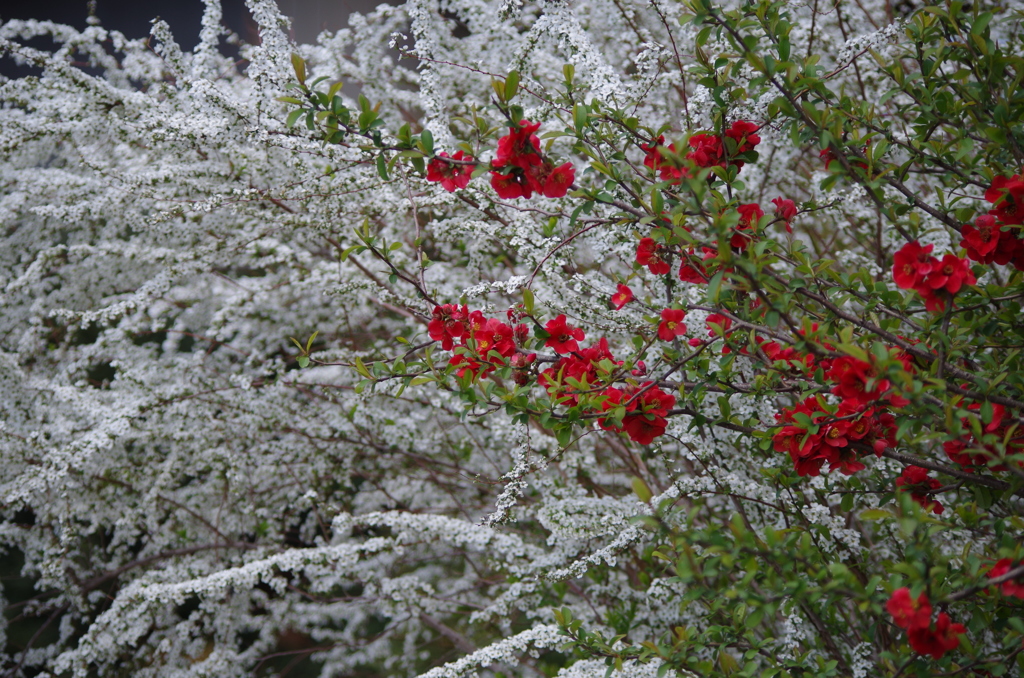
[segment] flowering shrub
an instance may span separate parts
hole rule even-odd
[[[0,51],[33,74],[0,83],[3,314],[0,318],[3,594],[2,663],[6,675],[297,675],[798,676],[1019,675],[1023,667],[1024,489],[1024,233],[1024,36],[1020,13],[1006,5],[742,2],[429,2],[380,7],[313,45],[291,45],[285,19],[271,0],[250,0],[261,44],[241,46],[241,65],[222,54],[219,1],[208,0],[199,46],[186,54],[159,20],[149,40],[132,40],[93,21],[85,31],[32,20],[0,24]]]

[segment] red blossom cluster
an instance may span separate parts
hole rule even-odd
[[[457,367],[457,376],[462,377],[469,373],[474,379],[488,375],[496,365],[511,364],[516,371],[514,377],[517,383],[525,380],[527,367],[536,359],[536,353],[527,354],[519,351],[529,337],[529,328],[524,324],[517,324],[514,328],[496,318],[486,318],[481,311],[469,311],[466,305],[447,304],[442,306],[435,306],[432,319],[428,324],[428,333],[431,339],[441,342],[443,350],[452,350],[457,346],[464,348],[451,357],[449,363]]]
[[[816,362],[814,357],[811,353],[802,354],[792,346],[784,348],[776,342],[755,335],[754,340],[760,350],[768,360],[774,363],[785,362],[788,369],[795,369],[806,372],[812,370]],[[732,333],[730,329],[733,323],[732,319],[719,313],[713,313],[708,315],[705,321],[708,332],[709,340],[704,340],[696,337],[689,340],[689,346],[698,347],[710,341],[722,338],[727,341],[720,352],[724,355],[732,353],[733,348],[729,345],[728,340]],[[739,349],[740,355],[749,355],[748,347],[744,346]],[[827,360],[823,365],[831,364]],[[805,334],[802,330],[801,335]]]
[[[789,222],[799,213],[793,200],[783,198],[780,196],[771,201],[776,207],[774,215],[784,221],[785,228],[788,233],[792,233],[792,228]]]
[[[471,175],[476,166],[475,164],[466,164],[474,161],[473,157],[465,154],[461,150],[450,156],[444,152],[439,153],[437,157],[431,160],[427,167],[427,182],[440,182],[443,188],[449,192],[454,192],[456,188],[462,189],[466,187],[471,179]],[[450,158],[459,162],[450,162],[445,159]]]
[[[510,127],[509,134],[499,139],[495,158],[492,163],[491,184],[500,198],[509,199],[522,197],[530,199],[535,191],[549,198],[564,197],[575,178],[574,166],[569,162],[557,167],[549,160],[544,158],[540,148],[539,139],[535,133],[541,125],[523,119],[517,127]]]
[[[586,348],[579,347],[586,335],[583,330],[568,323],[566,316],[562,314],[545,323],[546,345],[560,355],[553,365],[540,372],[537,380],[558,403],[571,407],[579,405],[581,396],[591,396],[594,404],[583,413],[598,417],[602,429],[626,433],[633,441],[646,445],[664,433],[669,410],[675,405],[675,397],[664,392],[650,381],[638,386],[632,382],[622,389],[609,385],[624,362],[615,359],[605,338]],[[538,356],[523,349],[530,337],[528,326],[519,322],[520,313],[509,310],[509,325],[496,318],[486,318],[481,311],[471,311],[464,305],[447,304],[435,307],[427,329],[431,339],[441,342],[442,349],[456,351],[449,361],[459,378],[469,375],[474,380],[488,375],[498,366],[508,365],[512,368],[514,382],[523,387],[532,380],[530,371]],[[680,309],[664,309],[658,335],[668,341],[685,332],[684,311]],[[643,377],[647,368],[641,360],[632,371],[632,376]],[[628,287],[620,285],[625,291],[632,298]],[[623,412],[609,414],[621,407]]]
[[[1024,177],[1015,174],[1012,178],[998,176],[994,178],[992,184],[985,194],[985,200],[995,205],[987,214],[976,217],[974,225],[966,224],[961,229],[962,238],[960,245],[966,248],[968,257],[972,260],[985,264],[995,263],[1001,265],[1011,264],[1019,270],[1024,270],[1024,242],[1017,236],[1024,221]]]
[[[684,157],[700,168],[733,165],[741,169],[745,162],[735,157],[754,150],[761,140],[758,134],[759,126],[749,121],[735,121],[724,133],[722,137],[713,134],[701,133],[692,135],[687,142],[691,149]],[[665,137],[660,135],[652,145],[642,144],[641,149],[646,153],[644,165],[659,173],[661,180],[677,183],[683,178],[692,177],[687,167],[681,168],[666,162],[658,147],[667,148],[671,153],[676,153],[675,143],[664,147]],[[734,149],[730,153],[722,138],[731,140]]]
[[[510,127],[509,134],[499,139],[495,158],[491,165],[491,185],[501,199],[530,198],[536,192],[550,198],[564,197],[575,179],[574,166],[568,162],[556,167],[552,162],[544,157],[536,133],[541,124],[523,120],[516,126]],[[431,182],[438,182],[449,192],[467,187],[476,166],[474,159],[460,150],[451,156],[444,152],[440,153],[428,163],[426,179]]]
[[[888,407],[904,407],[909,402],[893,390],[889,379],[880,378],[870,363],[848,356],[841,357],[822,360],[816,364],[823,370],[826,379],[833,384],[830,392],[842,399],[834,412],[827,408],[821,398],[813,396],[775,415],[782,428],[773,436],[774,450],[789,454],[799,475],[819,475],[825,462],[829,463],[830,470],[837,468],[847,476],[865,467],[858,458],[873,451],[879,457],[886,447],[895,447],[896,422]],[[792,366],[814,366],[814,360],[794,361],[795,356],[785,358]],[[902,354],[899,358],[908,372],[913,369],[908,357]]]
[[[910,493],[912,499],[923,508],[937,514],[943,513],[944,509],[940,502],[931,497],[930,493],[940,488],[942,484],[939,480],[928,476],[928,470],[918,466],[911,465],[904,468],[902,473],[895,481],[898,490]]]
[[[773,437],[774,450],[789,454],[798,476],[819,475],[824,464],[828,462],[830,471],[837,469],[847,476],[866,468],[859,459],[871,451],[880,456],[885,447],[894,446],[896,429],[894,416],[883,409],[843,401],[834,414],[827,410],[819,397],[813,396],[775,415],[782,427]]]
[[[913,289],[921,295],[928,311],[943,311],[948,301],[965,285],[974,285],[976,280],[967,260],[948,253],[940,260],[931,255],[933,245],[922,246],[917,240],[903,246],[894,256],[893,277],[898,287],[905,289]]]
[[[987,468],[990,461],[999,455],[995,445],[981,443],[973,433],[964,438],[947,441],[942,445],[949,459],[958,464],[967,472],[972,472],[976,467]],[[982,434],[993,434],[997,439],[1006,441],[1006,453],[1011,454],[1024,453],[1024,434],[1014,422],[1004,422],[1005,407],[997,403],[991,403],[992,411],[992,420],[982,426]],[[994,471],[1005,471],[1007,466],[999,464],[990,467]],[[980,404],[974,403],[966,408],[971,411],[980,411]],[[970,430],[969,418],[964,418],[960,421],[965,429]]]
[[[538,382],[546,388],[550,396],[561,404],[572,407],[580,404],[580,396],[593,396],[601,409],[590,409],[585,413],[593,415],[608,413],[619,408],[624,408],[620,425],[612,416],[599,417],[598,422],[602,429],[626,433],[630,439],[642,445],[649,444],[666,431],[668,411],[675,405],[675,397],[666,393],[649,381],[639,385],[630,384],[623,388],[605,385],[612,376],[610,372],[622,366],[624,361],[616,360],[608,346],[607,339],[602,338],[590,347],[570,351],[551,366],[540,373]],[[550,321],[545,329],[567,333],[558,338],[558,344],[577,341],[570,325],[566,330],[560,329],[565,317],[560,315],[561,320]],[[640,361],[632,372],[633,376],[644,376],[647,367]]]
[[[892,616],[894,624],[907,630],[909,644],[917,653],[939,659],[947,652],[956,649],[960,643],[960,635],[966,633],[966,626],[953,622],[945,612],[940,612],[934,624],[931,622],[932,608],[926,594],[921,593],[915,601],[907,587],[895,590],[885,606]]]
[[[602,429],[626,433],[632,441],[646,446],[666,431],[668,411],[675,405],[675,397],[664,392],[650,381],[636,386],[628,386],[624,389],[610,387],[601,393],[605,398],[602,404],[602,411],[608,411],[623,406],[626,413],[619,426],[610,418],[602,418],[597,421]]]
[[[1010,579],[998,585],[1002,595],[1009,597],[1013,597],[1024,600],[1024,578],[1018,577],[1015,579]],[[987,576],[990,580],[1006,574],[1015,567],[1021,565],[1021,563],[1014,564],[1010,558],[1003,558],[996,562],[994,566],[988,571]]]

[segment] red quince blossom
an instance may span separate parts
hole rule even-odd
[[[537,356],[535,352],[527,354],[517,352],[510,357],[509,363],[513,370],[513,381],[520,386],[526,386],[532,379],[528,369],[535,361]]]
[[[747,121],[735,121],[728,130],[725,131],[724,136],[735,141],[737,147],[734,155],[739,155],[753,150],[759,144],[761,140],[760,136],[755,133],[761,128],[754,123]],[[743,167],[743,162],[735,159],[732,164],[734,164],[741,168]]]
[[[908,632],[908,640],[911,647],[920,654],[929,655],[936,659],[940,659],[947,652],[957,648],[960,643],[959,635],[967,632],[963,624],[953,623],[945,612],[940,612],[933,628],[929,626],[911,628]]]
[[[494,370],[493,365],[482,362],[471,356],[463,354],[457,354],[450,357],[449,364],[457,367],[456,375],[461,378],[468,374],[474,381],[485,376]]]
[[[477,353],[481,358],[497,364],[503,364],[502,360],[488,354],[493,351],[498,353],[504,358],[508,358],[514,354],[516,350],[512,327],[494,318],[486,320],[482,327],[472,333],[471,337],[475,342],[475,348]]]
[[[527,120],[521,120],[518,127],[510,127],[510,133],[498,140],[494,165],[499,166],[511,165],[525,170],[534,165],[541,164],[542,160],[539,138],[534,134],[540,128],[540,123],[533,123]]]
[[[933,270],[935,258],[930,255],[934,246],[930,244],[922,247],[918,241],[914,241],[903,246],[894,256],[893,276],[897,286],[903,289],[910,289],[919,286],[927,275]]]
[[[449,157],[447,153],[441,152],[437,157],[431,160],[427,167],[427,180],[431,182],[440,182],[445,191],[452,192],[457,188],[465,188],[471,179],[471,175],[476,166],[475,164],[460,164],[448,162],[444,159]],[[475,159],[471,156],[466,155],[460,149],[450,158],[454,160],[470,162]]]
[[[663,157],[658,148],[659,146],[666,148],[673,153],[677,151],[674,143],[664,147],[665,138],[662,134],[656,139],[652,145],[642,144],[641,148],[645,153],[644,165],[648,167],[653,171],[658,172],[660,177],[664,181],[670,181],[674,183],[679,183],[682,178],[691,176],[686,168],[679,168],[665,162]]]
[[[984,196],[986,201],[995,204],[991,213],[1004,224],[1011,225],[1024,225],[1024,177],[1015,174],[1011,179],[1004,176],[996,176]]]
[[[675,397],[664,392],[650,382],[645,382],[638,387],[627,388],[623,393],[623,399],[631,400],[636,404],[635,408],[627,406],[627,410],[632,413],[623,418],[622,429],[629,437],[633,441],[643,445],[648,445],[655,439],[663,435],[666,429],[668,412],[675,404]],[[638,397],[633,395],[639,391]]]
[[[678,276],[681,281],[686,282],[700,284],[706,283],[708,279],[706,270],[702,263],[696,262],[684,255],[681,260]],[[692,248],[686,253],[692,257],[694,253]]]
[[[961,228],[962,239],[959,246],[966,248],[968,256],[971,260],[986,264],[992,264],[996,258],[996,250],[1002,236],[1000,227],[993,215],[985,214],[977,217],[974,225],[966,224]]]
[[[658,337],[664,341],[672,341],[678,336],[685,334],[687,330],[686,325],[682,322],[685,316],[685,312],[680,309],[664,309],[661,313],[661,320],[658,330]]]
[[[819,151],[819,156],[825,163],[825,170],[828,171],[831,163],[836,160],[836,156],[834,152],[831,147]]]
[[[975,277],[971,271],[967,260],[959,258],[952,254],[946,254],[935,265],[924,281],[924,285],[933,290],[944,290],[952,295],[957,293],[964,284],[973,285],[976,281]]]
[[[548,160],[533,166],[525,172],[527,180],[533,190],[540,193],[549,198],[555,198],[564,197],[575,178],[575,171],[573,165],[567,162],[555,168]]]
[[[826,378],[836,383],[831,389],[833,393],[846,400],[861,404],[868,404],[883,398],[891,385],[887,379],[878,379],[871,364],[852,357],[842,356],[833,360],[830,368],[826,374]],[[873,386],[868,390],[868,381],[873,379]]]
[[[893,618],[893,623],[904,629],[927,628],[931,625],[932,608],[926,594],[922,592],[915,601],[911,595],[909,588],[903,587],[894,591],[886,605],[887,610]]]
[[[532,197],[533,191],[530,184],[525,175],[519,172],[513,172],[509,174],[502,174],[496,171],[491,171],[491,177],[490,182],[498,197],[503,199],[528,198]]]
[[[460,340],[468,331],[468,324],[469,312],[467,307],[450,304],[434,307],[432,320],[428,323],[428,333],[431,339],[442,342],[442,349],[451,351],[456,340]]]
[[[734,250],[742,250],[749,246],[752,242],[757,223],[765,215],[758,204],[740,204],[737,209],[740,215],[740,219],[739,224],[731,238],[730,245]]]
[[[564,314],[560,314],[545,325],[545,329],[550,336],[544,344],[560,354],[573,352],[579,349],[578,341],[582,341],[585,337],[584,330],[568,325]]]
[[[905,289],[913,288],[923,298],[927,311],[944,311],[947,301],[961,289],[964,284],[973,285],[976,281],[967,261],[948,253],[940,260],[930,255],[933,245],[922,246],[916,240],[902,247],[894,256],[893,277],[898,287]]]
[[[629,302],[633,301],[634,297],[633,293],[629,287],[623,284],[617,284],[617,292],[612,295],[610,299],[611,303],[616,310],[620,310]]]
[[[1005,581],[998,585],[1002,595],[1009,597],[1015,597],[1024,600],[1024,580],[1020,577]],[[1012,569],[1020,565],[1021,563],[1014,565],[1012,560],[1008,558],[1004,558],[999,560],[988,572],[986,576],[990,579],[1000,577],[1008,573]]]
[[[783,198],[780,196],[771,201],[776,207],[774,212],[775,216],[783,220],[787,232],[792,234],[792,228],[790,224],[790,220],[797,215],[797,208],[793,200]]]
[[[638,377],[646,376],[647,372],[647,366],[643,360],[638,360],[635,365],[635,368],[631,370],[631,375]]]
[[[693,150],[687,154],[686,158],[690,160],[698,167],[705,168],[716,166],[724,166],[723,151],[721,140],[716,134],[693,134],[688,140],[688,144]]]
[[[910,492],[911,498],[923,508],[937,514],[943,513],[944,509],[940,502],[931,497],[928,493],[941,488],[941,482],[937,479],[928,476],[928,470],[918,466],[911,465],[904,468],[901,474],[894,482],[900,491]]]
[[[600,383],[602,373],[599,369],[599,364],[607,360],[615,366],[621,366],[623,361],[617,361],[609,349],[606,339],[602,337],[596,344],[572,354],[561,357],[553,366],[542,371],[539,376],[538,382],[545,387],[551,397],[557,399],[569,406],[578,405],[578,394]],[[570,380],[580,386],[573,385]]]
[[[773,437],[774,450],[789,454],[799,476],[819,476],[823,465],[828,461],[830,470],[838,470],[847,476],[866,468],[858,459],[869,450],[880,456],[885,447],[895,445],[895,419],[890,413],[847,401],[841,403],[835,416],[826,411],[819,397],[812,396],[790,408],[785,408],[775,416],[781,427]],[[809,427],[817,427],[817,433],[811,433]]]
[[[645,238],[641,239],[638,245],[636,256],[637,263],[647,266],[651,273],[656,274],[664,274],[669,273],[670,269],[668,262],[663,258],[662,254],[666,249],[651,238]]]

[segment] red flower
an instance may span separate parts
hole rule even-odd
[[[899,288],[908,289],[917,287],[932,270],[937,262],[930,254],[933,249],[933,244],[922,247],[918,241],[914,241],[903,246],[894,256],[893,278]]]
[[[449,364],[458,367],[456,374],[459,378],[469,375],[474,381],[485,376],[495,369],[494,367],[467,355],[457,354],[450,357]]]
[[[995,251],[1002,235],[996,220],[991,214],[977,216],[974,226],[967,224],[962,227],[961,232],[963,238],[959,245],[966,248],[968,257],[972,260],[987,264],[992,263],[995,259]]]
[[[629,287],[623,284],[618,284],[616,293],[612,295],[610,301],[616,310],[621,310],[625,304],[629,303],[634,299],[634,295]]]
[[[953,624],[945,612],[941,612],[938,616],[934,630],[928,626],[910,629],[908,633],[908,640],[911,647],[921,655],[930,655],[936,659],[940,659],[945,653],[958,647],[960,643],[959,635],[966,632],[966,628],[960,623]]]
[[[724,166],[723,151],[721,140],[718,136],[711,134],[695,134],[688,139],[688,145],[695,150],[688,153],[686,157],[699,167],[704,168],[715,166]]]
[[[776,207],[775,212],[775,216],[782,219],[785,225],[786,231],[790,233],[793,232],[789,221],[798,214],[794,201],[779,197],[772,200],[772,202]]]
[[[644,165],[659,173],[660,177],[663,181],[670,181],[678,183],[684,177],[689,177],[689,172],[684,168],[679,168],[664,162],[664,158],[658,149],[659,146],[664,146],[664,136],[659,136],[652,145],[641,144],[641,148],[645,153]],[[676,148],[674,144],[671,144],[666,148],[675,154]]]
[[[556,353],[568,353],[580,350],[577,342],[584,339],[585,335],[583,330],[567,324],[565,315],[561,314],[544,325],[550,336],[545,343],[546,346],[554,349]]]
[[[553,366],[541,372],[538,380],[547,390],[550,395],[571,407],[578,403],[577,395],[599,383],[605,368],[599,368],[600,363],[607,360],[617,367],[623,363],[616,360],[609,350],[606,338],[601,338],[596,344],[572,354],[561,357]]]
[[[932,271],[927,276],[923,284],[933,290],[944,290],[954,296],[964,284],[972,285],[977,281],[971,271],[967,260],[959,258],[952,254],[946,254],[940,261],[936,262]]]
[[[683,334],[687,331],[686,325],[682,323],[685,316],[684,310],[678,309],[664,309],[661,314],[662,319],[658,329],[658,337],[664,341],[670,341]]]
[[[431,182],[440,182],[443,188],[449,192],[453,192],[457,188],[465,188],[468,184],[475,166],[471,164],[456,164],[443,160],[449,157],[447,153],[441,152],[438,157],[431,160],[427,167],[427,180]],[[460,149],[450,159],[457,160],[473,161],[473,156],[466,156]]]
[[[510,127],[509,134],[501,138],[498,142],[494,165],[500,167],[511,165],[525,170],[534,165],[541,164],[542,160],[539,139],[534,133],[539,129],[541,123],[532,123],[526,120],[521,120],[518,127]]]
[[[755,146],[759,144],[761,139],[756,133],[760,128],[754,123],[746,121],[735,121],[728,130],[724,133],[725,137],[732,139],[736,142],[737,147],[735,154],[741,154],[753,150]],[[738,166],[742,167],[743,163],[740,161],[734,161]]]
[[[758,222],[765,215],[758,204],[740,204],[737,209],[740,215],[740,220],[736,230],[730,241],[730,246],[736,250],[745,249],[752,241],[752,235],[756,228]]]
[[[512,356],[515,352],[515,345],[512,328],[496,319],[487,319],[483,326],[473,332],[471,338],[475,341],[477,354],[481,358],[497,364],[503,364],[502,360],[489,355],[490,351],[495,351],[505,358]]]
[[[574,181],[575,176],[573,164],[567,162],[557,168],[551,163],[547,161],[534,166],[526,172],[526,178],[533,190],[542,193],[545,197],[552,198],[564,197]]]
[[[442,342],[442,349],[447,350],[452,350],[456,339],[460,339],[467,334],[469,312],[466,306],[460,307],[456,305],[447,304],[443,306],[435,306],[432,319],[428,325],[428,333],[431,339]]]
[[[890,599],[886,604],[886,608],[893,618],[894,623],[901,628],[909,629],[929,628],[931,621],[932,608],[925,593],[921,593],[915,601],[911,596],[909,588],[904,587],[894,591]]]
[[[831,163],[836,160],[836,156],[831,147],[819,151],[819,156],[825,163],[825,170],[828,171]]]
[[[902,473],[895,481],[897,488],[911,493],[911,498],[926,510],[930,510],[936,514],[941,514],[945,508],[936,500],[931,497],[928,493],[941,487],[941,481],[928,476],[928,470],[917,466],[911,465],[904,468]]]
[[[639,386],[624,391],[622,397],[627,401],[626,410],[632,413],[624,417],[622,424],[622,430],[629,436],[631,440],[642,445],[647,445],[666,431],[668,411],[675,405],[675,397],[662,391],[650,382],[646,382]],[[633,394],[642,391],[638,397]]]
[[[869,363],[847,356],[843,356],[833,360],[831,367],[826,374],[826,378],[836,383],[831,392],[843,398],[861,404],[866,404],[881,399],[890,388],[890,382],[885,379],[878,379],[875,374],[874,369]],[[869,380],[873,380],[873,386],[869,391],[867,385]]]
[[[637,263],[647,266],[652,274],[664,274],[669,273],[670,269],[668,262],[661,256],[664,247],[657,243],[651,238],[642,238],[638,245],[636,256]]]
[[[1019,582],[1020,578],[1015,579],[1010,579],[998,585],[1003,595],[1009,597],[1015,597],[1020,599],[1024,599],[1024,582]],[[991,579],[1003,576],[1013,568],[1012,559],[1005,558],[998,561],[987,574],[987,578]]]
[[[527,179],[522,173],[516,172],[505,175],[495,171],[491,171],[491,185],[500,198],[505,199],[511,199],[523,197],[528,198],[532,197],[532,189]]]
[[[703,265],[697,262],[696,267],[685,255],[681,260],[678,275],[680,281],[701,284],[707,282],[707,276],[706,271]],[[693,255],[692,248],[689,254]]]
[[[1002,223],[1010,225],[1019,225],[1024,224],[1024,177],[1015,174],[1011,179],[1003,176],[996,176],[993,180],[991,187],[985,193],[985,200],[994,204],[994,208],[990,213],[995,215]]]

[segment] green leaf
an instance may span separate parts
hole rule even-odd
[[[291,62],[299,83],[304,84],[306,79],[306,70],[304,61],[301,56],[296,53],[291,53]]]
[[[377,156],[376,163],[377,170],[379,177],[385,181],[389,181],[389,177],[387,169],[387,163],[383,154]]]
[[[287,116],[286,123],[286,127],[290,128],[294,126],[298,120],[306,111],[303,109],[298,109],[293,111]]]
[[[429,129],[424,129],[420,135],[423,151],[428,156],[434,156],[434,144],[432,134]]]
[[[508,74],[505,80],[504,89],[504,101],[510,101],[517,95],[520,79],[520,75],[518,71],[512,70]]]
[[[640,477],[634,477],[632,480],[632,488],[634,492],[642,503],[649,503],[653,495],[647,484]]]
[[[305,368],[309,365],[310,361],[310,357],[302,355],[304,356],[298,356],[297,361],[300,368]]]
[[[534,310],[534,296],[532,291],[528,288],[523,288],[523,298],[524,308],[527,314],[532,315]]]

